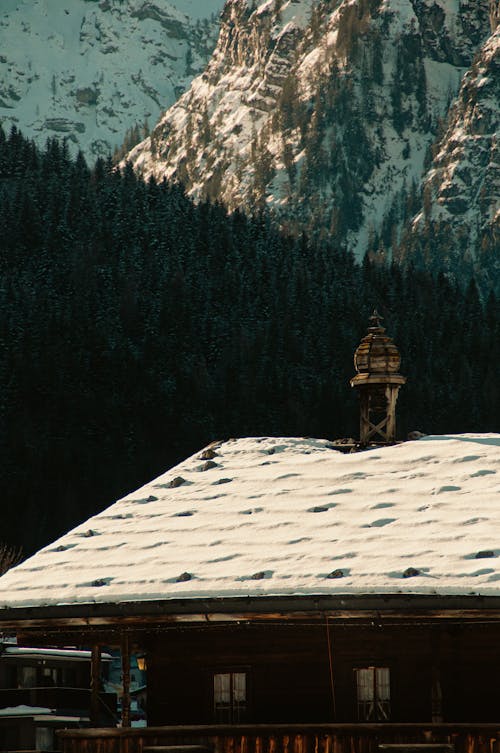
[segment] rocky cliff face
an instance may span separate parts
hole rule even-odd
[[[499,0],[490,0],[490,22],[492,31],[494,31],[500,23],[500,4]]]
[[[361,256],[367,249],[384,254],[400,244],[404,227],[419,209],[421,180],[429,161],[430,151],[460,85],[478,50],[491,33],[490,24],[496,10],[490,0],[268,0],[258,3],[247,0],[228,0],[224,9],[218,45],[204,73],[194,80],[188,92],[162,117],[150,136],[128,155],[136,169],[146,176],[166,177],[181,181],[192,196],[222,200],[231,209],[241,206],[252,209],[266,204],[282,227],[293,232],[307,231],[314,236],[332,237]]]
[[[434,159],[423,180],[423,205],[405,233],[398,253],[399,257],[423,263],[436,269],[443,268],[459,280],[473,272],[485,292],[492,283],[500,291],[500,31],[498,27],[478,53],[472,66],[464,78],[457,98],[450,111],[443,134],[434,147]]]
[[[107,154],[122,143],[127,132],[148,122],[153,125],[164,108],[171,105],[205,66],[215,44],[218,31],[218,16],[224,0],[203,0],[203,4],[190,0],[3,0],[0,22],[0,122],[8,129],[13,124],[43,145],[50,135],[66,138],[71,149],[81,148],[89,158]]]

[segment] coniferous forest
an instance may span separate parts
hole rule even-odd
[[[229,216],[218,204],[193,204],[178,186],[141,182],[129,168],[121,175],[103,160],[90,169],[81,156],[71,159],[63,145],[51,140],[41,152],[15,129],[7,136],[0,130],[1,467],[2,525],[0,539],[30,552],[213,440],[244,435],[358,436],[358,407],[348,380],[354,374],[353,352],[367,328],[370,312],[377,306],[402,354],[402,372],[409,378],[398,399],[399,434],[415,429],[429,433],[500,430],[500,392],[497,381],[500,358],[500,305],[493,295],[481,302],[474,281],[461,290],[442,275],[433,277],[421,271],[368,261],[358,266],[350,254],[324,242],[320,245],[278,234],[264,213],[250,218],[236,212]]]

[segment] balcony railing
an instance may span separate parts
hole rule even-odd
[[[153,727],[125,729],[93,729],[60,731],[58,735],[63,753],[201,753],[205,750],[211,753],[383,753],[383,745],[408,745],[408,753],[441,753],[453,746],[454,753],[500,753],[500,722],[496,724],[321,724],[278,724]]]
[[[13,707],[22,705],[54,709],[59,711],[78,712],[83,716],[88,716],[91,700],[90,690],[83,688],[51,687],[34,687],[32,688],[18,688],[0,689],[0,708]],[[116,718],[116,695],[112,693],[100,693],[100,713],[104,718],[109,717],[109,723],[114,725]]]

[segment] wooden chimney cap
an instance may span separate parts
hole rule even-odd
[[[382,318],[375,309],[370,319],[371,324],[366,335],[362,339],[354,355],[354,363],[357,374],[368,375],[398,375],[401,362],[399,350],[390,337],[385,334],[385,328],[381,326]]]

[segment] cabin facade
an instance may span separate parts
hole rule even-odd
[[[462,435],[455,437],[436,437],[345,455],[324,439],[250,438],[214,444],[94,517],[1,578],[0,630],[15,631],[26,646],[86,646],[92,651],[89,706],[93,729],[61,731],[58,746],[69,753],[142,753],[208,750],[217,753],[374,753],[398,746],[413,749],[497,752],[500,720],[497,680],[500,661],[500,519],[499,510],[500,435]],[[124,690],[121,727],[100,728],[97,713],[102,650],[120,647]],[[132,728],[130,712],[130,654],[140,654],[147,662],[147,728]]]
[[[160,603],[139,606],[141,614],[95,609],[85,629],[78,609],[62,618],[50,612],[43,619],[44,629],[24,627],[24,639],[64,644],[70,640],[96,646],[121,643],[125,678],[130,648],[141,649],[147,657],[148,673],[147,728],[130,728],[125,716],[122,729],[75,729],[61,721],[60,748],[65,751],[142,751],[149,748],[196,744],[212,751],[246,750],[248,746],[268,750],[317,750],[316,737],[340,746],[339,750],[377,751],[379,745],[410,744],[451,744],[469,750],[486,743],[489,751],[499,728],[497,678],[499,667],[500,601],[461,597],[444,600],[425,597],[372,599],[352,598],[334,599],[323,596],[314,599],[274,597],[245,601],[243,612],[239,599],[168,606],[180,609],[175,613]]]
[[[415,625],[413,620],[395,622],[382,616],[353,623],[312,614],[308,617],[260,624],[250,621],[234,627],[200,628],[167,633],[151,642],[148,653],[150,659],[148,719],[152,725],[171,724],[295,723],[299,721],[311,724],[332,721],[344,723],[413,723],[426,722],[493,721],[498,718],[497,672],[500,668],[499,645],[499,625],[478,626],[462,621],[449,626],[431,620],[429,624]]]

